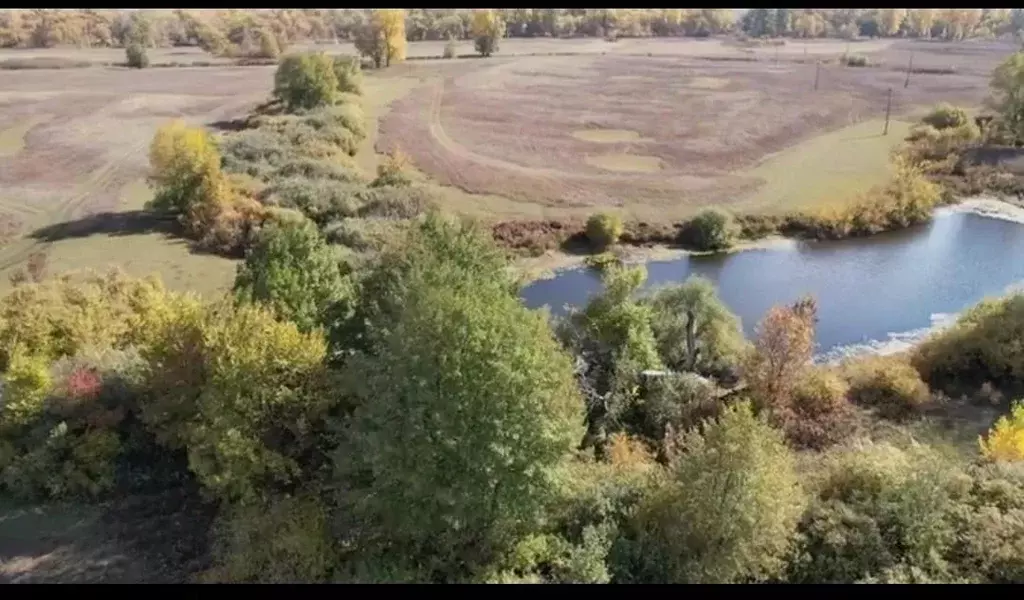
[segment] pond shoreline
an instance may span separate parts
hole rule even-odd
[[[663,246],[624,248],[617,253],[628,264],[647,264],[653,286],[687,277],[685,273],[711,275],[722,296],[747,325],[754,323],[772,303],[789,301],[788,286],[807,287],[829,305],[823,316],[821,346],[814,360],[820,363],[834,363],[861,355],[887,355],[910,351],[925,338],[955,322],[962,310],[982,297],[997,297],[1018,291],[1024,281],[1024,269],[1009,266],[1006,252],[1019,253],[1024,233],[1015,224],[1024,224],[1024,203],[1016,199],[1005,200],[989,196],[972,196],[936,209],[932,225],[889,235],[825,242],[777,237],[737,246],[708,262],[707,257],[716,255]],[[594,275],[585,271],[587,257],[554,253],[528,261],[521,273],[532,267],[535,276],[523,291],[528,303],[539,304],[548,289],[561,289],[549,304],[578,304],[595,289]],[[808,265],[807,270],[788,272],[793,284],[777,283],[770,273],[791,265]],[[982,218],[963,235],[958,228],[968,215]],[[915,253],[927,252],[900,266],[899,260]],[[551,277],[566,277],[566,283],[547,283]],[[998,232],[1018,231],[1004,241]],[[763,259],[751,250],[770,251]],[[874,302],[881,304],[883,312],[876,315]],[[962,246],[953,251],[950,247],[957,239]],[[732,264],[725,272],[714,265]],[[929,294],[937,294],[940,301],[932,302]],[[861,294],[865,289],[877,289],[873,294]],[[893,319],[897,312],[911,317]],[[749,326],[744,327],[746,335],[754,335]],[[718,273],[732,273],[719,281]],[[706,257],[695,263],[690,258],[698,256]],[[933,251],[927,247],[940,241]],[[678,261],[690,265],[677,268]]]
[[[586,268],[586,260],[592,254],[576,254],[554,249],[540,256],[523,258],[515,261],[513,267],[523,278],[524,285],[547,279],[551,279],[572,270]],[[963,198],[954,203],[936,209],[933,214],[954,213],[968,213],[990,218],[1024,224],[1024,201],[1014,198],[1001,198],[989,195],[977,195]],[[672,245],[660,244],[647,246],[620,246],[615,252],[623,262],[631,265],[674,260],[683,257],[709,255],[715,253],[690,250]],[[721,254],[727,254],[760,250],[794,248],[800,243],[827,243],[835,240],[810,240],[775,235],[757,240],[744,240]]]

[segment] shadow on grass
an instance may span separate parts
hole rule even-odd
[[[56,242],[62,240],[89,237],[95,235],[120,236],[160,233],[172,237],[183,237],[182,228],[175,218],[146,211],[137,210],[122,212],[106,212],[90,215],[77,220],[45,226],[31,233],[30,238],[46,242]]]
[[[186,583],[192,575],[209,567],[209,552],[207,536],[215,511],[187,490],[179,489],[156,494],[129,497],[100,504],[50,504],[43,506],[24,506],[0,499],[0,583]]]
[[[209,128],[224,132],[237,132],[248,128],[247,119],[232,119],[230,120],[224,120],[212,122],[207,124]]]

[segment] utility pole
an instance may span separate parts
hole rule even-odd
[[[820,69],[821,64],[820,60],[816,62],[816,66],[814,84],[814,90],[817,91],[819,87],[819,83]]]
[[[908,87],[910,82],[910,79],[913,67],[913,61],[914,55],[913,50],[910,54],[904,85],[904,89]]]
[[[886,107],[885,122],[883,136],[888,134],[890,119],[892,99],[893,93],[893,89],[890,87],[888,90],[887,104]]]

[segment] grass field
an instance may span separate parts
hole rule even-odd
[[[1013,48],[991,43],[796,42],[780,47],[748,48],[718,40],[547,40],[503,40],[500,54],[488,60],[414,60],[366,77],[367,137],[356,159],[368,173],[376,169],[381,153],[399,145],[411,156],[419,177],[437,188],[447,209],[488,220],[581,217],[612,206],[637,218],[671,220],[712,204],[755,210],[780,210],[838,201],[885,179],[889,149],[906,133],[908,116],[940,100],[974,106],[986,95],[989,72]],[[148,143],[159,124],[177,116],[202,125],[239,117],[268,96],[273,68],[227,66],[191,48],[153,51],[153,62],[207,63],[213,66],[133,71],[105,66],[123,60],[122,50],[49,49],[2,52],[0,69],[0,237],[12,237],[0,249],[0,293],[32,254],[45,252],[48,272],[118,266],[137,276],[157,272],[171,288],[214,294],[230,285],[235,262],[193,252],[162,223],[141,210],[151,193],[146,184]],[[203,540],[195,535],[209,524],[182,520],[184,498],[135,498],[129,502],[98,507],[61,506],[33,509],[0,504],[0,582],[180,581],[204,566]],[[878,66],[845,70],[835,63],[847,51],[868,55]],[[956,69],[954,74],[916,74],[906,89],[902,68],[913,50],[917,69]],[[440,56],[444,42],[410,43],[410,59]],[[880,136],[886,95],[892,87],[894,120],[888,136]],[[332,53],[351,53],[349,45],[317,46]],[[813,90],[817,59],[829,60],[818,73],[819,90]],[[472,54],[472,42],[462,42],[458,53]],[[47,64],[81,68],[40,69]]]
[[[398,145],[410,156],[420,178],[437,188],[447,209],[488,220],[584,217],[600,207],[614,207],[641,219],[675,219],[710,204],[768,211],[837,200],[884,180],[888,149],[899,141],[907,125],[897,120],[886,138],[878,135],[888,87],[894,88],[893,113],[902,117],[940,99],[974,106],[984,97],[990,69],[1012,49],[1004,44],[973,42],[953,44],[877,40],[852,43],[818,40],[775,47],[745,47],[727,40],[624,39],[612,44],[602,40],[504,39],[499,54],[489,59],[417,60],[441,55],[444,42],[410,43],[408,62],[365,77],[368,133],[356,161],[372,174],[382,153]],[[49,272],[117,265],[134,274],[159,273],[172,288],[214,293],[227,287],[234,269],[232,261],[193,252],[140,209],[148,198],[146,147],[157,126],[175,116],[203,124],[239,117],[267,96],[273,68],[225,66],[197,49],[159,49],[150,54],[153,62],[203,63],[211,66],[136,71],[105,66],[122,60],[121,49],[0,50],[0,61],[63,61],[93,68],[4,70],[0,99],[0,235],[11,239],[0,250],[0,292],[32,253],[46,253]],[[905,89],[903,65],[913,50],[916,69],[956,69],[954,74],[916,74]],[[864,54],[878,67],[841,68],[836,59],[845,52]],[[351,54],[348,43],[301,48]],[[828,61],[818,71],[819,90],[813,90],[817,60]],[[469,41],[460,43],[459,54],[472,54]]]

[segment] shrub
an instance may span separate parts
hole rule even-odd
[[[987,464],[971,472],[972,488],[964,510],[958,512],[958,541],[955,556],[960,570],[976,579],[994,583],[1012,583],[1024,580],[1024,473],[1019,464]]]
[[[149,59],[145,47],[137,43],[131,43],[126,48],[126,62],[128,67],[140,69],[145,68],[149,65]]]
[[[794,466],[792,454],[777,431],[755,416],[749,404],[744,403],[725,410],[719,419],[705,424],[703,436],[694,430],[679,437],[681,453],[672,465],[672,481],[643,502],[613,550],[616,582],[720,583],[770,580],[781,574],[794,539],[795,529],[803,509],[804,498]]]
[[[617,243],[624,230],[621,218],[616,215],[609,213],[597,213],[588,218],[586,225],[586,235],[591,244],[597,249],[602,250]]]
[[[279,165],[271,179],[275,181],[275,185],[269,189],[273,190],[281,188],[276,180],[291,178],[298,180],[305,180],[309,184],[314,184],[315,180],[327,180],[338,182],[364,183],[363,175],[352,166],[335,161],[306,157],[297,157],[285,161]]]
[[[400,221],[373,218],[365,219],[354,218],[328,224],[325,228],[325,236],[330,243],[342,245],[357,251],[374,251],[379,250],[391,242],[398,240],[408,228],[407,223]]]
[[[338,83],[336,88],[340,93],[362,95],[362,75],[361,64],[357,57],[351,56],[335,56],[333,60],[333,70]]]
[[[22,500],[59,499],[95,499],[114,489],[116,471],[131,442],[140,439],[129,418],[134,406],[134,363],[122,353],[113,352],[64,358],[48,369],[44,358],[27,359],[19,357],[11,364],[4,378],[5,405],[0,415],[0,487]]]
[[[444,59],[453,59],[457,57],[458,49],[457,43],[453,36],[449,35],[448,39],[443,51],[443,55],[442,55]]]
[[[323,386],[326,345],[321,334],[302,334],[294,324],[277,321],[270,312],[255,306],[203,306],[193,302],[182,302],[144,323],[150,339],[141,354],[147,363],[144,380],[148,392],[141,400],[141,418],[169,450],[185,450],[189,468],[208,495],[223,501],[258,501],[269,493],[308,481],[320,452],[326,450],[316,434],[332,401]]]
[[[860,55],[854,55],[846,54],[841,57],[841,63],[848,67],[865,67],[869,66],[869,62],[866,56]]]
[[[883,580],[956,580],[947,561],[957,535],[952,516],[964,491],[962,478],[945,457],[927,447],[919,447],[906,451],[887,445],[876,445],[852,452],[843,452],[828,458],[815,489],[814,499],[800,526],[800,545],[790,564],[789,581],[805,583],[850,583]]]
[[[275,35],[269,30],[265,28],[260,28],[257,32],[259,45],[257,57],[268,59],[277,59],[281,53],[281,48]]]
[[[852,414],[847,397],[849,387],[845,381],[831,370],[819,367],[806,370],[800,375],[792,392],[789,404],[777,411],[773,412],[773,417],[780,425],[791,443],[798,448],[810,448],[819,450],[842,441],[852,434],[851,420]]]
[[[368,189],[362,196],[363,203],[356,215],[362,218],[411,219],[429,212],[436,202],[436,198],[429,188],[421,187],[402,187],[387,186]]]
[[[850,385],[850,397],[856,403],[876,408],[884,415],[897,418],[906,416],[918,410],[930,400],[929,389],[913,366],[897,357],[870,357],[858,360],[846,366],[847,374]]]
[[[1015,403],[1012,408],[1010,414],[1002,416],[994,425],[986,438],[979,439],[982,454],[987,460],[1008,462],[1024,460],[1024,403]]]
[[[316,498],[309,495],[295,497],[281,497],[261,504],[230,507],[214,526],[214,550],[217,566],[203,575],[204,580],[220,583],[312,583],[325,581],[334,565],[335,559],[329,535],[326,510]]]
[[[970,121],[965,110],[961,108],[953,106],[947,103],[941,103],[934,107],[926,116],[921,119],[922,122],[938,130],[957,128],[969,125]]]
[[[6,367],[13,356],[24,353],[45,358],[49,362],[62,357],[76,355],[87,347],[124,348],[139,340],[141,322],[152,312],[161,310],[169,295],[157,278],[135,279],[115,270],[103,275],[93,273],[67,274],[59,278],[19,286],[8,293],[0,306],[0,366]]]
[[[649,383],[643,406],[645,431],[646,437],[660,448],[667,435],[672,437],[675,433],[691,430],[705,420],[718,417],[723,406],[718,397],[716,388],[709,380],[692,373],[679,373],[656,378]]]
[[[1024,352],[1020,343],[1024,336],[1024,295],[1015,294],[1004,298],[985,300],[964,312],[954,325],[931,336],[916,348],[912,356],[912,363],[933,388],[955,393],[965,389],[975,390],[987,381],[1007,392],[1017,392],[1024,387]]]
[[[703,251],[718,251],[727,249],[732,245],[736,232],[734,221],[730,214],[716,209],[706,209],[689,221],[680,233],[682,243]]]
[[[356,181],[339,181],[327,179],[310,179],[299,177],[289,177],[278,182],[268,189],[264,195],[266,205],[297,210],[319,225],[324,226],[328,223],[358,215],[364,203],[367,192],[365,186]]]
[[[761,406],[770,410],[782,410],[789,404],[793,388],[803,371],[807,369],[813,356],[816,315],[816,305],[812,299],[805,298],[790,306],[776,306],[769,311],[758,325],[753,348],[744,361],[744,375],[755,398]]]
[[[409,164],[408,157],[398,147],[388,154],[386,158],[377,166],[377,178],[371,183],[371,187],[391,186],[396,187],[408,186],[411,185],[411,180],[407,172]]]

